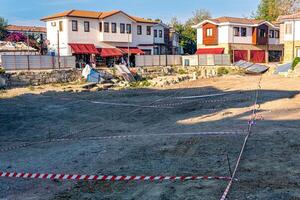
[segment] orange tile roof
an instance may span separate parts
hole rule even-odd
[[[266,20],[260,20],[245,18],[229,17],[224,17],[226,16],[222,17],[221,17],[213,19],[209,19],[209,20],[214,21],[218,23],[227,23],[225,22],[233,23],[250,24],[258,24],[263,22]]]
[[[119,13],[123,13],[134,21],[142,23],[157,23],[157,22],[139,17],[131,16],[120,10],[115,10],[107,12],[86,11],[83,10],[72,10],[68,11],[64,11],[66,12],[59,13],[45,17],[40,20],[45,21],[52,19],[64,17],[79,17],[86,18],[103,19],[108,17]]]
[[[283,15],[278,17],[278,21],[286,20],[295,19],[300,19],[300,12],[297,13],[296,13],[289,15]]]
[[[47,32],[46,27],[42,27],[30,26],[26,26],[12,25],[8,25],[7,28],[8,31],[13,31],[28,32],[26,31],[31,32],[42,32],[46,33]]]

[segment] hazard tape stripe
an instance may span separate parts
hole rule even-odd
[[[0,152],[6,152],[23,148],[38,144],[39,144],[54,142],[72,141],[77,140],[101,140],[120,139],[126,139],[142,137],[162,136],[200,136],[211,135],[209,136],[218,135],[239,135],[247,133],[243,131],[225,131],[221,132],[205,132],[185,133],[177,133],[157,134],[137,135],[129,135],[109,136],[92,137],[72,138],[65,138],[73,135],[68,135],[63,138],[60,138],[43,141],[36,142],[23,144],[0,149]]]
[[[61,174],[39,173],[28,173],[6,172],[1,172],[0,170],[0,177],[11,178],[37,179],[63,180],[87,180],[92,181],[90,180],[111,181],[140,181],[138,180],[147,181],[168,181],[166,180],[174,181],[181,180],[179,181],[194,180],[231,180],[231,177],[221,176],[127,176],[105,175],[87,175],[65,174]]]

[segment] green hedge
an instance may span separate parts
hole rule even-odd
[[[300,64],[300,57],[296,57],[293,62],[292,65],[292,70],[296,69],[295,68],[298,64],[299,62]]]

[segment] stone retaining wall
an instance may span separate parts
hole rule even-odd
[[[75,81],[80,79],[81,77],[81,71],[80,71],[76,69],[70,69],[68,70],[58,70],[36,71],[30,71],[12,72],[8,73],[0,74],[0,87],[23,87],[32,85],[37,86],[35,85],[40,85],[52,83],[65,83]]]

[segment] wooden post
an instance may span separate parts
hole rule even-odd
[[[27,55],[27,66],[28,64],[27,68],[28,66],[28,72],[30,70],[30,66],[29,55]]]

